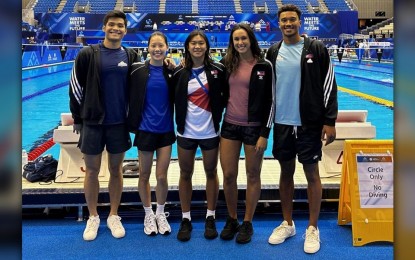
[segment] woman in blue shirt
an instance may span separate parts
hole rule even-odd
[[[131,132],[135,133],[134,146],[138,147],[139,168],[140,176],[138,186],[139,193],[145,212],[144,227],[144,231],[146,235],[167,234],[171,233],[171,228],[166,218],[164,211],[164,207],[168,190],[167,174],[171,156],[172,145],[176,139],[174,131],[173,120],[173,105],[174,89],[171,82],[172,71],[167,68],[166,55],[168,48],[167,37],[162,33],[157,31],[152,34],[149,39],[148,54],[150,55],[150,59],[144,62],[139,62],[132,65],[128,122],[129,126]],[[153,163],[154,152],[156,152],[156,175],[157,183],[156,190],[157,208],[155,215],[151,206],[151,193],[149,180]]]

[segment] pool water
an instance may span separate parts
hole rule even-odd
[[[68,83],[73,62],[65,64],[22,70],[22,149],[30,151],[37,147],[53,136],[53,131],[60,123],[60,114],[69,112]],[[393,101],[393,64],[345,62],[339,63],[334,61],[337,84],[342,87],[391,101]],[[339,110],[368,110],[368,117],[367,121],[376,127],[376,139],[393,139],[393,109],[347,93],[339,91],[338,96]],[[126,154],[126,159],[137,159],[137,150],[134,146]],[[59,145],[55,144],[47,153],[51,153],[55,158],[59,158]],[[272,157],[272,133],[265,153],[265,157]],[[176,144],[173,144],[172,158],[177,158]],[[196,156],[201,156],[200,150]],[[241,156],[245,155],[242,150]]]

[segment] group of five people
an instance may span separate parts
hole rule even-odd
[[[191,217],[192,183],[197,147],[201,149],[203,166],[206,177],[206,192],[207,208],[204,237],[211,240],[217,237],[215,212],[219,191],[217,165],[219,159],[223,173],[223,189],[229,216],[219,236],[226,241],[236,237],[236,243],[249,243],[254,232],[252,222],[261,191],[261,167],[271,129],[274,124],[273,156],[279,161],[281,168],[279,189],[284,220],[272,233],[268,242],[277,245],[297,233],[292,218],[294,186],[293,178],[296,160],[302,163],[308,184],[310,215],[304,246],[305,253],[316,253],[320,247],[319,232],[317,222],[320,209],[322,190],[317,163],[321,158],[322,138],[326,138],[326,145],[334,141],[336,133],[334,127],[337,114],[337,88],[333,70],[327,50],[321,42],[301,37],[299,31],[301,24],[301,12],[295,5],[285,5],[277,11],[283,40],[270,47],[265,58],[261,56],[261,50],[252,29],[246,24],[236,24],[231,30],[228,48],[225,57],[219,62],[214,62],[210,56],[210,48],[208,39],[203,31],[197,30],[190,32],[184,44],[184,58],[178,66],[167,57],[168,45],[167,37],[159,31],[152,33],[148,42],[148,53],[150,57],[147,61],[139,62],[137,53],[120,45],[126,31],[127,22],[125,14],[119,11],[111,11],[105,16],[103,28],[105,35],[103,43],[83,48],[76,58],[70,81],[70,106],[74,121],[74,131],[80,133],[79,147],[84,155],[86,170],[84,184],[85,196],[89,212],[89,218],[83,236],[84,240],[92,240],[96,238],[100,221],[97,209],[99,186],[98,176],[104,146],[108,153],[110,211],[107,223],[114,237],[120,238],[126,235],[118,213],[123,186],[122,167],[125,152],[133,145],[138,148],[139,169],[140,175],[138,185],[139,195],[145,211],[144,230],[146,235],[168,234],[172,232],[164,208],[168,191],[167,175],[171,158],[172,144],[177,141],[177,152],[180,169],[179,194],[182,213],[182,220],[177,235],[177,240],[186,241],[191,239],[192,226]],[[247,179],[245,213],[241,224],[237,217],[238,187],[237,181],[241,147],[245,152],[245,171]],[[154,214],[151,204],[150,177],[155,154],[156,192],[157,207]],[[136,134],[132,145],[129,132]],[[174,121],[177,127],[177,137],[174,129]]]

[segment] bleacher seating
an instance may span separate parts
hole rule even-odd
[[[255,0],[240,0],[240,2],[243,14],[244,13],[254,13],[254,4]]]
[[[89,2],[91,5],[90,13],[106,13],[111,10],[114,10],[116,1],[112,0],[101,0],[97,1],[89,1]]]
[[[159,13],[160,0],[154,0],[150,1],[146,0],[137,0],[135,1],[137,10],[136,11],[140,13]],[[167,13],[171,10],[167,10],[167,8],[166,7],[166,13]],[[182,0],[181,2],[183,2]]]
[[[206,1],[199,1],[198,4],[198,13],[201,14],[223,14],[234,13],[236,12],[235,7],[233,0],[226,0],[228,1],[220,0],[208,0]]]
[[[312,5],[310,6],[317,7],[320,5],[320,4],[318,0],[306,0]]]
[[[74,8],[78,2],[79,7],[80,6],[85,7],[89,4],[90,6],[84,11],[91,13],[106,13],[111,10],[114,10],[116,0],[95,0],[97,1],[89,0],[67,0],[66,4],[65,5],[62,10],[63,13],[67,12],[69,13],[74,12]]]
[[[275,0],[256,0],[253,2],[255,2],[257,6],[267,6],[268,8],[268,13],[271,14],[276,14],[278,10],[278,7]]]
[[[376,24],[366,28],[360,31],[361,34],[365,35],[369,35],[373,38],[379,37],[376,35],[385,35],[385,37],[393,37],[394,33],[394,19],[393,17]]]
[[[282,0],[280,1],[284,4],[282,5],[289,4],[293,4],[297,6],[298,6],[302,13],[309,13],[307,7],[307,2],[304,0]]]
[[[60,0],[39,0],[37,3],[33,8],[35,13],[44,12],[54,12],[59,4],[60,2]]]
[[[221,14],[238,13],[236,9],[234,0],[198,0],[198,14]],[[80,5],[85,7],[89,1],[90,6],[89,13],[105,13],[110,10],[114,10],[117,0],[67,0],[67,1],[61,12],[66,13],[74,12],[74,7],[77,2]],[[254,5],[261,7],[266,6],[269,14],[275,14],[278,10],[277,1],[273,0],[240,0],[240,5],[242,9],[242,13],[255,13]],[[125,7],[133,7],[135,2],[135,12],[146,13],[159,13],[160,9],[160,0],[124,0],[123,2]],[[192,6],[192,0],[165,0],[165,13],[189,14],[193,13]],[[39,0],[34,7],[34,13],[45,12],[55,12],[61,0]],[[309,13],[307,6],[316,7],[320,6],[319,0],[281,0],[281,4],[294,4],[298,6],[303,13]],[[330,12],[337,11],[352,10],[345,0],[324,0],[324,2]]]
[[[347,4],[345,0],[325,0],[325,3],[331,13],[332,12],[335,10],[338,11],[350,11],[352,10],[351,7]]]
[[[126,12],[133,13],[137,11],[137,7],[135,1],[136,0],[124,0],[124,4],[123,8],[124,12]]]
[[[166,0],[165,7],[165,12],[167,13],[184,14],[188,14],[192,13],[192,0]],[[157,4],[157,14],[158,12],[158,8],[159,8]],[[160,1],[156,1],[157,3]]]
[[[86,6],[88,1],[80,0],[67,0],[66,4],[65,5],[62,10],[62,13],[70,13],[74,12],[74,7],[77,1],[78,3],[78,4]]]
[[[133,6],[135,4],[136,0],[125,0],[123,1],[124,5],[125,6]]]
[[[135,0],[124,0],[123,3],[123,11],[126,13],[134,13],[138,10],[137,9],[136,5]]]

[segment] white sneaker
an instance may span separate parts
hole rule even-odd
[[[283,243],[286,239],[295,235],[296,233],[294,221],[292,221],[292,226],[288,225],[288,222],[284,220],[279,226],[275,228],[269,238],[268,242],[271,244],[279,244]]]
[[[108,217],[107,221],[107,225],[108,227],[111,231],[112,235],[116,238],[121,238],[125,236],[125,230],[120,220],[122,218],[117,215],[112,215]]]
[[[305,252],[310,254],[315,253],[320,249],[320,243],[319,230],[313,226],[309,226],[306,230],[305,236],[304,249]]]
[[[158,233],[156,221],[156,216],[153,214],[148,214],[150,215],[146,215],[144,219],[144,233],[150,236],[156,235]]]
[[[156,214],[155,218],[156,218],[158,228],[158,232],[163,235],[167,235],[171,233],[171,228],[166,218],[170,215],[169,214],[168,212],[166,213]]]
[[[99,216],[90,216],[87,222],[86,228],[85,229],[83,233],[83,239],[87,241],[91,241],[95,239],[97,235],[100,222]]]

